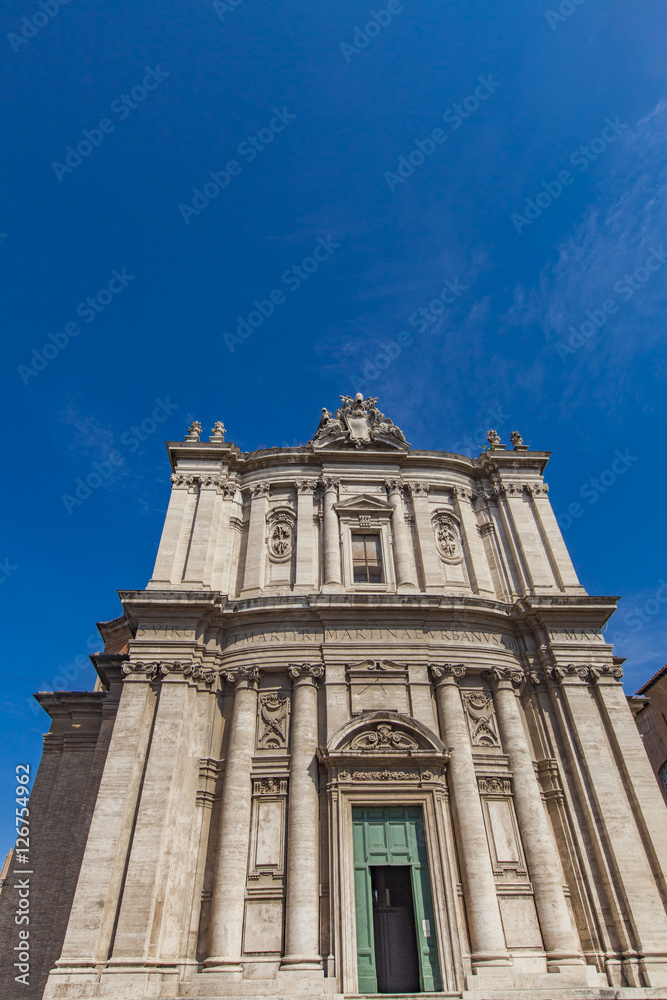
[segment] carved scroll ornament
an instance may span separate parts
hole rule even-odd
[[[389,724],[380,724],[375,731],[367,731],[357,735],[350,745],[350,751],[390,752],[411,751],[420,749],[417,742],[401,730],[396,730]]]

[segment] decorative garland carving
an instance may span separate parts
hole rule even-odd
[[[440,514],[433,520],[436,544],[439,554],[444,561],[450,563],[459,563],[463,557],[459,527],[456,521],[448,514]]]
[[[391,752],[410,751],[419,749],[418,743],[401,730],[395,730],[390,724],[384,723],[377,726],[377,730],[364,732],[355,737],[350,746],[351,751]]]
[[[257,737],[257,747],[263,749],[284,749],[287,745],[287,722],[289,706],[289,700],[286,696],[282,696],[276,692],[260,695],[258,706],[259,727]]]
[[[269,558],[274,562],[286,562],[291,558],[294,544],[294,514],[290,511],[283,509],[270,513],[268,519],[268,550]]]
[[[432,772],[428,770],[420,771],[419,769],[397,770],[384,769],[375,771],[367,770],[356,770],[351,773],[347,771],[343,771],[339,773],[339,780],[370,781],[407,781],[432,780],[433,776]]]
[[[495,717],[494,707],[492,698],[481,691],[463,692],[463,702],[469,726],[472,747],[486,747],[499,748],[500,744]]]
[[[479,791],[484,794],[509,795],[511,790],[511,784],[509,779],[493,776],[478,779]]]

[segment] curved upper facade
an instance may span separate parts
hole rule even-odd
[[[200,440],[201,425],[194,423],[184,442],[168,443],[172,469],[172,495],[154,571],[147,589],[217,590],[232,599],[307,593],[394,593],[470,595],[508,603],[529,595],[583,595],[549,500],[543,473],[550,453],[531,451],[516,433],[512,451],[497,441],[476,460],[445,452],[412,450],[401,430],[377,408],[377,398],[354,398],[344,396],[334,415],[325,408],[313,439],[306,446],[244,453],[224,439],[224,427],[217,423],[207,443]]]

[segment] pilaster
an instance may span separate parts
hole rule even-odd
[[[262,592],[266,554],[265,550],[266,516],[268,509],[270,494],[270,484],[265,481],[254,485],[251,490],[251,502],[243,588],[241,594],[242,598],[250,598],[260,596]]]
[[[399,479],[392,479],[384,481],[389,498],[393,506],[392,523],[398,591],[410,591],[416,589],[416,574],[409,536],[405,520],[405,514],[403,500],[404,485]]]
[[[482,597],[495,598],[495,592],[484,547],[478,526],[476,516],[472,506],[472,491],[456,485],[450,491],[455,501],[456,509],[461,521],[464,551],[473,592]]]
[[[319,573],[317,580],[315,572],[314,496],[317,488],[317,479],[303,479],[297,481],[297,522],[295,587],[306,592],[312,592],[319,584]]]
[[[425,593],[442,593],[444,588],[442,569],[436,548],[430,513],[428,498],[429,485],[423,482],[415,482],[409,484],[415,518]]]

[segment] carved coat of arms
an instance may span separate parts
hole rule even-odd
[[[351,396],[341,396],[341,405],[333,415],[324,407],[320,423],[312,443],[314,448],[353,446],[357,448],[370,447],[388,447],[404,451],[409,450],[409,446],[402,431],[377,408],[377,398],[369,397],[364,400],[362,393],[358,393],[353,400]]]

